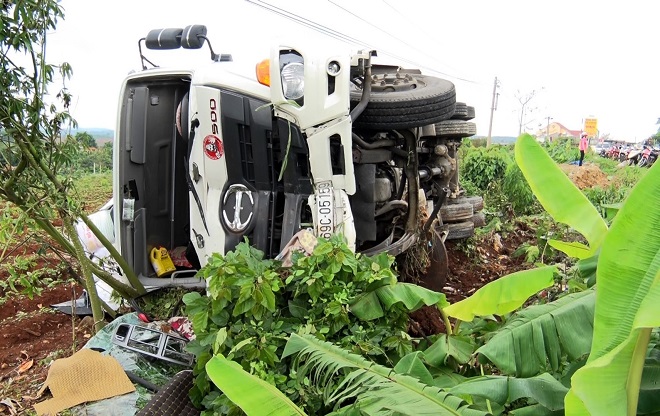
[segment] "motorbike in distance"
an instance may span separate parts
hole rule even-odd
[[[658,156],[659,150],[647,145],[644,149],[638,162],[637,166],[642,167],[648,167],[652,166],[655,161],[657,160]]]

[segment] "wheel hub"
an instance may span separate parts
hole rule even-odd
[[[372,75],[371,80],[372,85],[371,89],[375,92],[383,92],[406,91],[417,89],[423,82],[415,78],[413,74],[405,73],[390,73],[386,74],[378,74]]]

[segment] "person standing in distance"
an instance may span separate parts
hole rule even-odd
[[[587,151],[588,145],[588,136],[586,132],[583,132],[580,139],[579,146],[580,153],[579,166],[582,166],[585,154],[586,149]]]

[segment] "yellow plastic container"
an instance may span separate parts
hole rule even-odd
[[[164,247],[154,247],[151,252],[150,256],[152,265],[158,277],[165,277],[177,270],[173,263],[166,248]]]

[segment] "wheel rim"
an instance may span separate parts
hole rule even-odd
[[[426,83],[422,80],[418,79],[411,74],[407,73],[398,73],[394,74],[376,74],[371,77],[371,85],[372,92],[376,92],[380,93],[402,91],[408,91],[420,88],[426,86]]]

